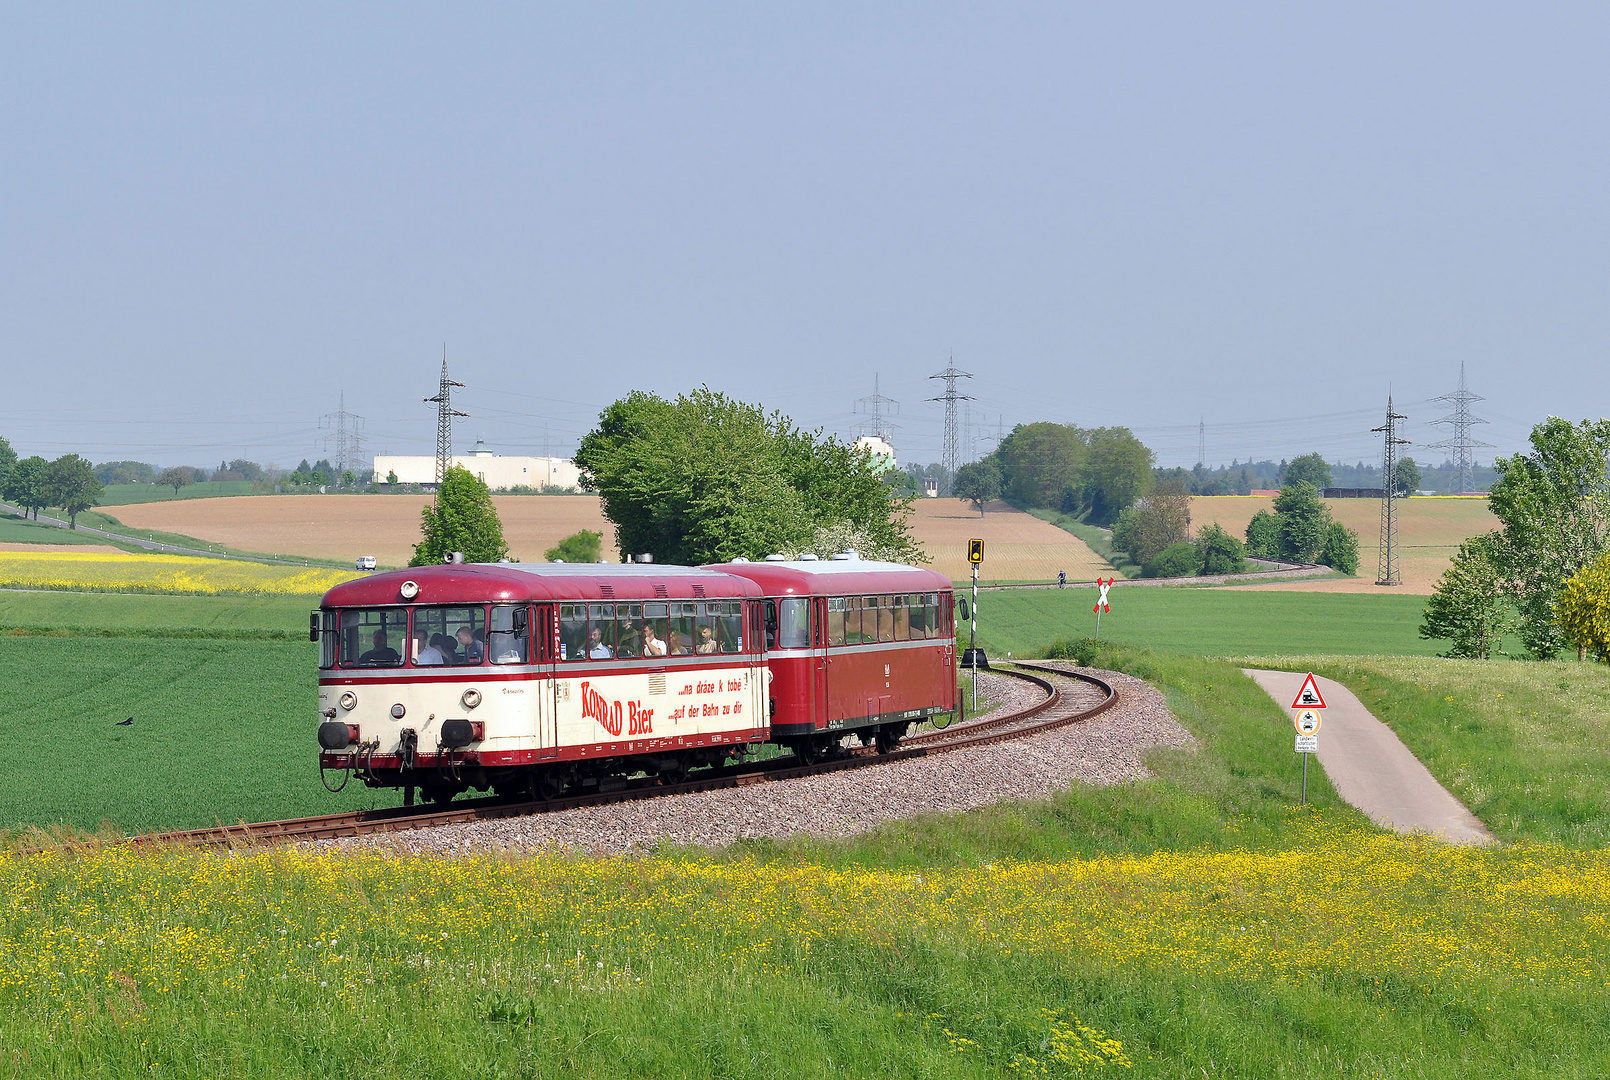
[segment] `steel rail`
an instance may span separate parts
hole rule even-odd
[[[437,807],[392,807],[281,820],[148,834],[128,838],[136,845],[233,846],[339,838],[548,813],[578,808],[744,786],[853,769],[997,743],[1028,736],[1092,718],[1116,704],[1119,694],[1110,683],[1092,675],[1027,664],[995,671],[1031,683],[1046,692],[1042,700],[994,719],[964,723],[903,740],[902,748],[886,754],[867,746],[848,751],[843,756],[810,765],[793,764],[791,756],[719,770],[714,774],[671,785],[645,779],[607,790],[543,800],[513,802],[495,796],[472,799]],[[1092,685],[1104,692],[1102,700],[1091,708],[1071,710],[1062,707],[1073,704],[1052,681],[1030,671]],[[1052,713],[1036,724],[1023,723]]]

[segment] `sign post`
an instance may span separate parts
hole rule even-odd
[[[1309,755],[1318,753],[1318,735],[1322,722],[1322,712],[1326,706],[1313,673],[1309,671],[1291,707],[1295,711],[1294,724],[1297,732],[1294,751],[1302,756],[1303,770],[1301,805],[1306,805]]]
[[[969,543],[968,560],[971,565],[972,587],[972,603],[970,613],[970,640],[969,655],[972,661],[973,676],[972,689],[972,710],[975,715],[977,711],[977,688],[978,654],[976,646],[976,635],[979,569],[984,557],[984,541],[980,538],[972,538]]]
[[[1110,577],[1104,584],[1098,576],[1095,581],[1100,591],[1096,605],[1093,610],[1096,615],[1096,624],[1095,637],[1099,639],[1101,615],[1104,612],[1110,612],[1110,605],[1108,601],[1108,595],[1115,579]]]

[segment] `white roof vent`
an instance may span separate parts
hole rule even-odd
[[[857,552],[851,549],[836,554],[832,556],[832,561],[856,561],[859,557]]]
[[[745,557],[740,556],[730,560],[734,564],[745,564],[751,562]]]
[[[764,561],[771,563],[777,563],[787,561],[787,556],[780,553],[775,553],[766,556]]]
[[[805,562],[810,562],[819,561],[819,556],[813,553],[805,553],[800,556],[798,561]]]

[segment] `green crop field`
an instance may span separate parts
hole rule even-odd
[[[117,546],[131,551],[131,547],[105,537],[63,528],[54,525],[29,521],[15,515],[3,514],[0,518],[0,543],[18,543],[51,545],[72,544],[85,544]]]
[[[305,640],[308,615],[318,604],[317,597],[244,597],[0,590],[0,634],[28,634],[242,638]]]
[[[0,683],[10,691],[6,730],[27,747],[0,788],[0,825],[67,825],[91,831],[108,822],[127,832],[206,826],[219,821],[262,820],[370,806],[374,795],[355,785],[338,797],[323,791],[316,767],[316,651],[309,642],[108,637],[10,636],[0,650]],[[116,724],[133,715],[133,725]],[[388,792],[386,805],[399,801]]]
[[[1111,611],[1102,615],[1101,638],[1124,644],[1205,656],[1220,656],[1276,653],[1434,655],[1447,644],[1419,639],[1418,631],[1425,598],[1385,592],[1381,595],[1238,590],[1175,586],[1119,586],[1110,592]],[[1086,586],[1061,590],[990,590],[981,595],[979,639],[989,655],[1038,656],[1055,639],[1094,635],[1096,589]],[[966,643],[968,627],[959,626],[961,641]]]
[[[177,494],[171,486],[156,484],[130,484],[108,485],[104,487],[100,505],[110,506],[186,499],[254,495],[254,485],[248,481],[205,481],[183,486]]]

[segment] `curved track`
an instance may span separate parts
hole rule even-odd
[[[879,755],[870,746],[848,751],[844,756],[811,765],[798,765],[791,756],[718,769],[684,783],[668,785],[651,780],[628,782],[612,790],[538,801],[513,802],[495,797],[471,799],[439,807],[399,807],[137,836],[130,842],[142,844],[168,843],[192,846],[225,846],[335,838],[537,814],[684,793],[743,786],[869,766],[1016,739],[1089,719],[1111,707],[1119,698],[1114,686],[1095,676],[1030,664],[1018,664],[995,672],[1039,686],[1045,696],[1034,704],[989,720],[969,722],[907,738],[895,752]]]

